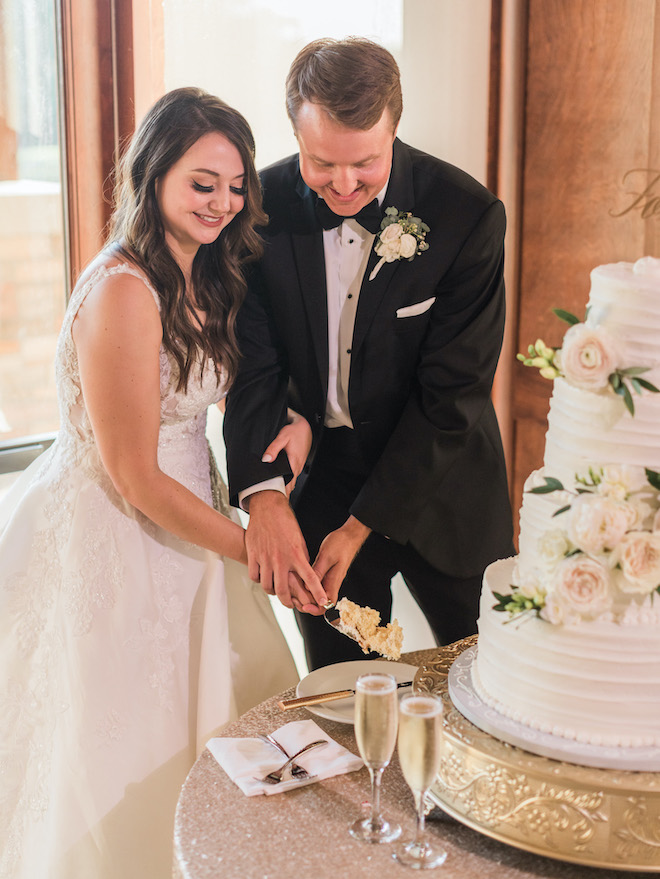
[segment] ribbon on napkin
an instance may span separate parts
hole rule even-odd
[[[205,745],[223,769],[247,797],[261,794],[270,795],[302,787],[320,780],[360,769],[364,765],[362,759],[331,739],[312,719],[300,721],[292,721],[271,734],[291,756],[307,744],[324,738],[329,744],[319,749],[313,749],[296,759],[296,763],[306,769],[313,777],[302,779],[285,777],[284,781],[273,785],[256,780],[281,767],[285,760],[275,747],[255,738],[214,737]]]

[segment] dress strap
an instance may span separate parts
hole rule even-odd
[[[107,277],[119,274],[130,274],[142,281],[151,293],[160,314],[161,306],[160,298],[153,287],[144,274],[136,267],[124,261],[113,266],[101,265],[94,269],[81,285],[80,281],[74,288],[71,294],[67,310],[62,325],[62,332],[70,333],[73,322],[82,304],[95,285]]]
[[[104,276],[110,276],[118,274],[130,274],[142,281],[151,293],[160,312],[161,306],[161,300],[153,286],[142,271],[135,266],[127,262],[121,262],[112,267],[100,266],[98,270],[92,274],[92,278],[97,281]]]

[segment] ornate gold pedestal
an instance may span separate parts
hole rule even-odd
[[[439,649],[437,656],[420,667],[415,679],[415,689],[434,693],[442,698],[444,705],[445,752],[438,778],[431,792],[431,799],[450,815],[470,827],[490,837],[531,852],[562,860],[598,867],[660,872],[660,773],[624,771],[585,767],[541,757],[505,743],[478,729],[455,708],[448,694],[447,677],[452,663],[461,652],[476,643],[477,635]]]

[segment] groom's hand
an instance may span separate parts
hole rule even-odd
[[[306,545],[297,521],[287,499],[280,491],[264,490],[249,496],[249,520],[246,535],[246,543],[248,558],[248,573],[251,579],[260,583],[266,593],[275,594],[283,605],[316,615],[322,614],[324,605],[328,603],[328,598],[319,577],[310,564]]]
[[[351,564],[357,553],[372,530],[350,515],[348,520],[338,529],[328,534],[322,543],[313,567],[318,575],[331,602],[336,603],[341,585]]]

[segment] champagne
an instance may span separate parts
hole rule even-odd
[[[433,696],[412,694],[402,699],[399,708],[398,754],[403,775],[413,794],[417,816],[417,825],[415,837],[394,854],[395,859],[402,864],[418,869],[429,869],[440,865],[446,860],[447,851],[435,849],[425,838],[425,801],[426,793],[433,783],[440,767],[442,732],[442,702]]]
[[[389,764],[396,740],[398,707],[396,685],[394,678],[389,675],[366,674],[359,678],[356,686],[355,709],[355,734],[360,753],[367,766],[373,769],[382,769]]]
[[[433,696],[411,695],[401,702],[400,706],[398,740],[398,752],[400,764],[405,780],[413,792],[423,792],[429,789],[433,783],[439,770],[441,755],[442,704]]]

